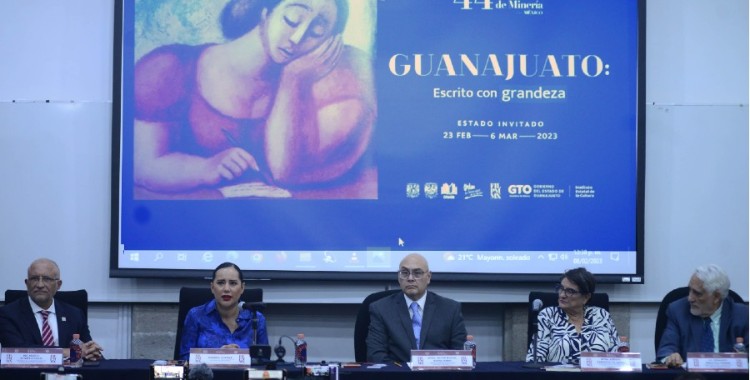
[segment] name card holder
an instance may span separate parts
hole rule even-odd
[[[0,355],[0,368],[56,368],[62,366],[63,362],[63,348],[2,348]]]
[[[580,357],[580,366],[582,372],[642,372],[642,361],[640,353],[629,352],[625,353],[617,352],[581,352]]]
[[[687,367],[689,372],[748,372],[748,358],[747,354],[741,353],[693,353],[689,352],[687,355]]]
[[[263,379],[282,380],[286,380],[286,375],[284,370],[266,370],[250,369],[246,369],[244,380],[259,380]]]
[[[249,349],[221,348],[190,348],[189,365],[197,365],[204,364],[211,368],[247,368],[251,366],[251,361]]]
[[[40,376],[41,380],[79,380],[83,379],[82,375],[80,374],[68,374],[48,373],[41,373]]]
[[[473,370],[473,359],[471,350],[411,350],[411,362],[410,366],[412,370]]]

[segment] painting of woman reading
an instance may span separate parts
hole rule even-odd
[[[216,41],[197,43],[163,43],[136,57],[134,80],[134,170],[135,194],[138,199],[247,197],[252,198],[284,197],[329,199],[377,199],[377,173],[370,144],[375,126],[377,111],[371,54],[362,48],[346,43],[344,33],[350,14],[350,0],[230,0],[220,7],[216,18],[222,35]],[[209,6],[200,1],[171,2],[169,11],[162,9],[164,2],[141,0],[136,3],[136,29],[164,30],[176,21],[170,18],[162,20],[163,28],[150,25],[160,15],[179,14],[179,7],[190,8]],[[147,32],[136,32],[136,45],[150,41]],[[371,8],[360,9],[365,1],[358,5],[358,14],[375,15]],[[374,24],[370,21],[367,33],[372,40]]]

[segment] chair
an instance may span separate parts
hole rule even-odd
[[[82,290],[66,291],[57,291],[54,297],[54,299],[70,304],[82,310],[86,321],[88,316],[88,296],[86,290],[80,289]],[[23,297],[29,296],[26,290],[6,290],[4,296],[6,305]]]
[[[556,306],[558,305],[558,292],[543,292],[533,291],[529,293],[529,307],[527,329],[527,343],[526,348],[530,346],[533,335],[537,333],[536,319],[536,315],[533,311],[533,301],[537,299],[541,300],[543,304],[543,307]],[[609,311],[609,297],[607,293],[593,293],[587,305],[597,306]]]
[[[180,352],[181,339],[184,326],[184,322],[188,312],[194,307],[202,305],[215,298],[209,287],[181,287],[179,297],[179,305],[176,336],[174,350],[174,359],[178,361]],[[241,301],[248,302],[263,302],[263,288],[246,288],[240,298]]]
[[[677,300],[688,296],[689,292],[689,287],[679,287],[666,294],[661,302],[657,315],[654,334],[654,346],[655,352],[658,352],[658,347],[662,336],[667,324],[666,310],[669,304]],[[730,289],[728,295],[735,302],[740,303],[744,303],[744,299],[735,292]]]
[[[354,332],[354,340],[355,362],[367,362],[367,350],[366,341],[369,329],[370,320],[369,305],[373,302],[403,290],[400,289],[393,289],[373,293],[369,295],[364,299],[359,308],[355,323]]]

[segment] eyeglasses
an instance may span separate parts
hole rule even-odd
[[[45,284],[46,285],[51,285],[55,282],[59,280],[58,278],[53,278],[46,276],[39,276],[35,277],[31,277],[26,280],[31,283],[33,285],[37,284],[41,282]]]
[[[418,280],[422,278],[425,274],[426,272],[420,269],[417,269],[413,271],[410,271],[406,269],[403,269],[398,272],[399,278],[403,279],[407,279],[412,275],[414,279]]]
[[[580,291],[570,288],[566,288],[560,284],[556,284],[558,285],[555,285],[555,289],[558,294],[564,292],[566,296],[571,297],[581,293]]]

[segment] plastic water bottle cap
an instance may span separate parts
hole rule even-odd
[[[73,339],[80,339],[80,334],[74,334],[72,335]]]
[[[473,341],[474,339],[473,335],[467,335],[467,340],[469,341]]]
[[[298,339],[304,339],[305,337],[303,333],[298,333],[297,336]]]

